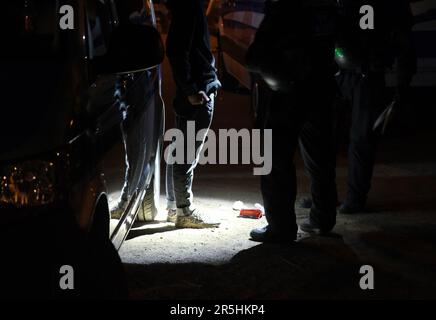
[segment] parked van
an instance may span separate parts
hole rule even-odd
[[[3,45],[0,53],[2,98],[0,136],[0,219],[2,243],[6,251],[0,270],[2,287],[9,295],[52,296],[60,292],[58,277],[62,264],[75,268],[77,277],[88,273],[88,279],[80,284],[101,286],[98,295],[110,295],[108,286],[117,276],[108,276],[108,270],[113,270],[117,255],[116,249],[120,248],[135,220],[153,220],[156,214],[156,201],[159,197],[159,173],[164,121],[160,66],[164,56],[163,44],[158,33],[151,0],[145,0],[132,12],[120,12],[119,2],[111,0],[40,0],[26,1],[19,0],[4,2],[3,9],[7,14],[2,18],[0,32]],[[59,27],[60,9],[65,3],[74,10],[74,28],[65,30]],[[119,205],[122,192],[125,200],[115,216],[113,209]],[[93,266],[94,270],[89,275],[87,266]],[[79,288],[71,294],[81,294]],[[11,282],[10,288],[5,284]]]

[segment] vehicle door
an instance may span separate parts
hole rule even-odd
[[[90,81],[88,114],[95,119],[95,131],[97,152],[108,196],[109,207],[112,211],[119,205],[122,193],[128,186],[128,164],[126,150],[125,128],[127,121],[127,106],[123,104],[120,98],[120,80],[118,75],[97,75],[93,69],[93,62],[107,54],[111,34],[117,23],[116,17],[114,17],[111,7],[106,0],[86,0],[87,57],[89,61],[89,77]]]
[[[150,181],[153,167],[153,160],[156,153],[156,143],[160,135],[161,124],[159,120],[161,116],[162,107],[159,105],[160,99],[160,71],[159,66],[147,70],[128,74],[122,76],[122,81],[123,101],[126,105],[127,119],[125,126],[127,149],[127,156],[129,164],[129,180],[131,196],[138,195]],[[151,0],[125,1],[116,1],[118,16],[121,23],[128,23],[146,25],[157,27]]]

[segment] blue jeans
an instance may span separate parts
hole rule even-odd
[[[187,98],[183,95],[178,93],[174,101],[174,108],[176,115],[176,128],[180,130],[184,136],[184,163],[167,164],[166,173],[166,185],[167,209],[171,209],[191,207],[193,199],[192,187],[194,171],[198,163],[200,153],[203,147],[207,135],[207,131],[210,127],[213,117],[215,96],[211,94],[210,101],[200,106],[194,106],[190,104]],[[196,139],[195,143],[187,143],[187,139],[192,138],[187,136],[187,124],[191,121],[195,123],[195,135]],[[170,148],[172,148],[169,157],[175,157],[173,152],[176,147],[176,141],[173,141]],[[197,137],[198,131],[206,129],[201,137]],[[195,152],[195,159],[189,159],[188,155]],[[194,148],[196,150],[188,150],[188,147]]]

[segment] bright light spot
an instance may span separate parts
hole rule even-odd
[[[267,84],[272,87],[276,87],[278,84],[279,83],[275,80],[274,79],[265,77],[264,79]]]
[[[335,51],[336,58],[337,57],[341,59],[343,59],[345,55],[343,49],[339,48],[336,48]]]

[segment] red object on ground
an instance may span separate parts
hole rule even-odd
[[[241,212],[240,213],[239,217],[244,218],[258,219],[262,218],[263,214],[263,212],[259,209],[243,209],[239,211]]]

